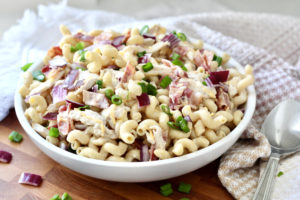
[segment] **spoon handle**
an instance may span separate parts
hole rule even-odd
[[[267,166],[259,182],[258,187],[255,193],[253,200],[269,200],[271,196],[272,192],[275,175],[277,171],[280,155],[276,153],[272,153],[270,156]]]

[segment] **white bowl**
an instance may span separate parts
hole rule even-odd
[[[183,156],[168,159],[149,162],[117,162],[97,160],[83,157],[64,150],[48,142],[35,131],[31,126],[24,114],[25,103],[18,91],[24,81],[20,79],[15,96],[15,109],[19,122],[35,144],[46,154],[57,162],[79,173],[93,177],[106,180],[122,182],[142,182],[162,180],[182,175],[195,170],[213,161],[219,157],[231,147],[237,140],[246,128],[252,117],[255,109],[256,102],[256,98],[254,86],[248,86],[248,98],[243,119],[237,127],[225,137],[219,141],[205,148]],[[243,72],[243,67],[238,62],[231,58],[228,64],[230,66],[237,67],[240,72]],[[222,55],[223,52],[209,45],[204,45],[204,49],[209,49],[215,51],[218,55]],[[31,66],[29,70],[32,71],[42,67],[42,61]]]

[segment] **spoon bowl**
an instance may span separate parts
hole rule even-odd
[[[266,168],[262,177],[259,182],[258,187],[254,196],[253,200],[267,200],[271,197],[272,191],[275,175],[277,171],[279,161],[281,155],[286,154],[294,153],[300,149],[300,102],[293,100],[286,100],[277,105],[269,114],[265,120],[262,126],[261,132],[266,136],[271,146],[272,153],[271,154]]]

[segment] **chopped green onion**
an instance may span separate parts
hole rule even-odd
[[[168,196],[172,194],[173,192],[173,190],[171,189],[167,189],[169,190],[161,190],[160,192],[162,196]]]
[[[168,76],[166,76],[161,80],[160,85],[161,87],[165,89],[166,88],[167,88],[172,81],[172,79]]]
[[[77,51],[77,49],[73,46],[71,46],[70,49],[71,52],[73,53]]]
[[[23,66],[21,68],[22,71],[26,72],[30,67],[33,63],[28,63]]]
[[[111,98],[112,103],[116,105],[121,105],[122,103],[122,98],[121,97],[117,95],[113,95]]]
[[[175,30],[173,30],[172,32],[176,37],[177,34]]]
[[[181,32],[180,32],[175,35],[182,41],[186,41],[186,39],[187,39],[185,34]]]
[[[218,64],[219,67],[222,63],[222,57],[218,56],[215,54],[214,53],[213,60],[214,62],[215,60]]]
[[[178,127],[180,123],[180,122],[185,119],[181,116],[179,116],[176,120],[175,122]]]
[[[191,200],[189,198],[183,197],[185,198],[181,198],[180,200]]]
[[[183,132],[188,133],[190,130],[187,124],[183,123],[180,123],[180,127]]]
[[[65,192],[62,196],[62,200],[72,200],[72,198],[69,194]]]
[[[39,80],[37,81],[43,82],[45,80],[45,76],[41,71],[37,70],[38,71],[33,71],[32,73],[34,81],[35,80]]]
[[[22,135],[15,131],[12,131],[8,137],[11,142],[21,143],[20,142],[22,141],[23,137]]]
[[[191,189],[191,184],[182,183],[182,181],[179,185],[178,190],[179,192],[186,193],[186,194],[190,193]]]
[[[108,99],[112,99],[110,98],[114,95],[114,91],[111,89],[106,89],[105,91],[105,95]]]
[[[60,196],[57,194],[53,196],[50,200],[61,200]]]
[[[145,64],[142,66],[143,71],[146,72],[147,72],[153,69],[153,66],[151,62],[149,62]]]
[[[49,136],[54,137],[59,137],[59,132],[58,128],[52,127],[51,127],[49,131]]]
[[[80,53],[80,60],[81,62],[85,62],[86,60],[85,55],[86,51],[80,50],[79,55]]]
[[[156,87],[149,83],[147,86],[147,92],[149,95],[156,96],[157,95],[157,91]]]
[[[207,83],[204,81],[202,81],[202,84],[205,86],[207,86]]]
[[[186,133],[190,131],[190,129],[189,129],[187,121],[181,116],[179,116],[176,120],[176,124],[179,128],[180,127],[181,130]]]
[[[171,116],[172,116],[172,112],[171,114],[170,109],[167,105],[163,104],[161,106],[161,110],[165,113]]]
[[[76,67],[75,69],[83,71],[86,71],[87,69],[83,67],[78,67],[80,66]]]
[[[144,25],[140,31],[141,36],[142,35],[148,32],[149,31],[149,27],[150,26],[146,25],[145,26]]]
[[[101,80],[97,80],[96,83],[98,86],[98,90],[102,88],[103,88],[103,81]]]
[[[167,183],[167,184],[160,186],[160,190],[165,190],[172,189],[172,187],[171,183]]]
[[[74,46],[76,47],[72,46],[71,45],[70,51],[74,53],[75,52],[79,50],[83,50],[85,46],[84,42],[79,42]]]
[[[86,109],[90,109],[90,106],[89,105],[85,105],[81,107],[79,107],[77,108],[81,111],[84,111]]]
[[[173,64],[181,67],[183,69],[181,70],[187,71],[187,69],[184,65],[183,62],[177,59],[178,60],[173,60],[172,62]]]
[[[140,85],[142,89],[142,93],[147,93],[147,87],[146,83],[142,82],[138,83],[138,85]]]
[[[178,129],[178,128],[174,122],[169,121],[168,123],[167,121],[167,125],[172,128],[174,129]]]
[[[279,171],[277,175],[277,177],[279,177],[283,175],[284,173],[281,171]]]
[[[146,51],[141,51],[143,52],[138,52],[137,54],[138,58],[143,57],[146,53]]]
[[[180,57],[180,55],[176,53],[173,53],[171,57],[173,61],[174,60],[178,60]]]

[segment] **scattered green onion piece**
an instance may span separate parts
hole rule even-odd
[[[187,39],[185,34],[181,32],[180,32],[175,35],[182,41],[186,41],[186,39]]]
[[[53,196],[50,200],[61,200],[60,196],[57,194]]]
[[[80,53],[80,60],[81,62],[85,62],[86,60],[85,55],[86,51],[80,50],[79,55]]]
[[[85,46],[85,43],[83,42],[78,42],[75,47],[77,50],[83,50]]]
[[[8,137],[11,142],[21,143],[20,142],[22,141],[23,137],[22,135],[15,131],[12,131]]]
[[[59,132],[58,128],[52,127],[51,127],[49,131],[49,136],[53,137],[57,137],[55,138],[59,137]]]
[[[147,93],[148,91],[147,92],[147,87],[146,83],[142,82],[139,82],[141,83],[137,83],[141,86],[142,90],[142,93]]]
[[[72,198],[69,194],[65,192],[62,196],[62,200],[72,200]]]
[[[172,112],[171,114],[170,109],[167,105],[162,104],[161,106],[161,110],[165,113],[171,116],[172,116]]]
[[[187,69],[184,65],[183,62],[177,59],[178,60],[173,60],[172,62],[173,64],[181,67],[183,69],[181,70],[187,71]]]
[[[80,66],[76,67],[75,69],[83,71],[86,71],[87,69],[83,67],[78,67]]]
[[[165,89],[166,88],[167,88],[172,81],[172,79],[168,76],[166,76],[161,80],[160,85],[161,87]]]
[[[43,82],[45,80],[45,76],[41,71],[37,70],[38,71],[33,71],[32,74],[34,80],[39,80],[37,81]]]
[[[180,116],[177,118],[175,123],[177,127],[180,127],[180,131],[181,130],[186,133],[190,131],[190,129],[189,129],[187,121],[181,116]]]
[[[202,84],[205,86],[207,86],[207,83],[204,81],[202,81]]]
[[[216,60],[218,56],[215,54],[214,53],[213,60],[214,62]]]
[[[90,106],[88,105],[84,105],[86,106],[79,107],[77,108],[81,111],[84,111],[86,109],[90,109]]]
[[[163,190],[161,191],[166,190],[172,189],[172,187],[171,183],[167,183],[167,184],[160,186],[160,190]]]
[[[190,130],[187,124],[181,123],[180,124],[180,128],[183,132],[188,133]]]
[[[33,63],[28,63],[23,66],[21,68],[22,71],[26,72],[30,67]]]
[[[171,57],[173,61],[174,60],[178,60],[180,57],[180,55],[176,53],[173,53]]]
[[[177,34],[175,30],[173,30],[172,32],[176,37]]]
[[[277,175],[277,177],[279,177],[283,175],[284,173],[281,171],[279,171]]]
[[[108,99],[112,99],[111,98],[114,94],[113,90],[111,89],[106,89],[105,91],[105,95]]]
[[[183,197],[185,198],[181,198],[180,200],[191,200],[189,198]]]
[[[186,193],[186,194],[190,193],[191,189],[191,184],[182,183],[182,181],[179,185],[178,190],[179,192]]]
[[[150,26],[146,25],[142,27],[140,31],[141,36],[142,35],[145,34],[149,31],[149,27]]]
[[[168,196],[172,194],[173,192],[172,188],[165,190],[160,190],[161,195],[164,196]]]
[[[174,122],[169,121],[168,123],[167,121],[167,125],[172,128],[174,129],[178,129],[178,128]]]
[[[137,54],[138,58],[143,57],[146,53],[146,51],[141,51],[143,52],[138,52]]]
[[[178,127],[180,123],[180,122],[185,119],[181,116],[179,116],[176,120],[175,122]]]
[[[101,80],[97,80],[96,83],[98,86],[98,90],[102,88],[103,88],[103,81]]]
[[[149,62],[145,64],[142,66],[143,71],[146,72],[147,72],[153,69],[153,66],[151,62]]]
[[[122,98],[121,97],[117,95],[113,95],[111,98],[112,103],[116,105],[121,105],[122,103]]]
[[[215,54],[214,53],[213,60],[214,62],[215,60],[218,64],[219,67],[222,63],[222,57],[218,56]]]
[[[70,49],[71,52],[73,53],[77,51],[77,49],[73,46],[71,46]]]
[[[157,91],[156,87],[149,83],[147,86],[147,92],[149,95],[156,96],[157,95]]]

